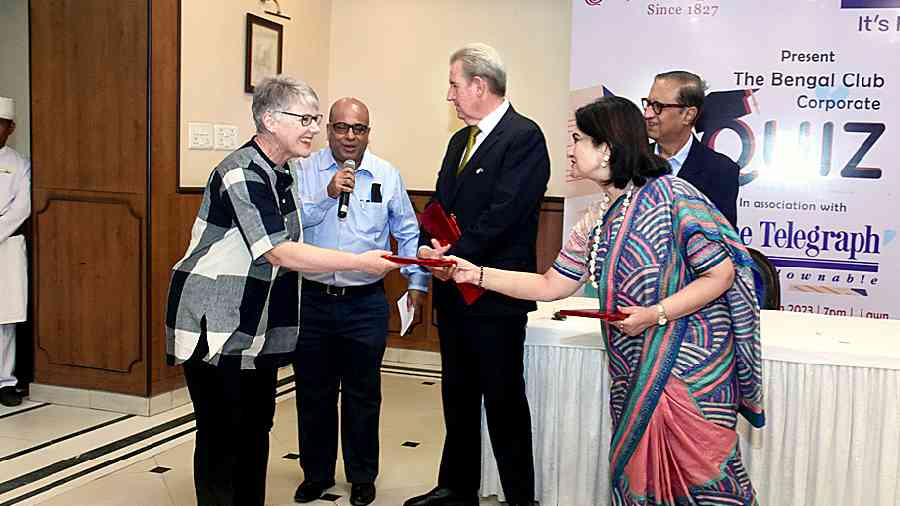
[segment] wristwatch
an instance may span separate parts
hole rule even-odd
[[[668,322],[668,318],[664,307],[661,303],[656,305],[658,319],[656,323],[660,326],[666,325]]]

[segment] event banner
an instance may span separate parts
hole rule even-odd
[[[898,165],[900,156],[900,0],[758,0],[750,2],[731,0],[573,0],[570,104],[573,109],[603,94],[624,96],[638,104],[647,95],[656,74],[671,70],[689,70],[702,76],[709,88],[704,110],[696,128],[698,140],[733,159],[741,166],[737,229],[744,243],[765,253],[780,271],[783,310],[876,318],[900,318],[900,249],[896,232],[900,218]],[[592,197],[580,196],[567,205],[569,224]],[[587,193],[582,185],[574,194]]]

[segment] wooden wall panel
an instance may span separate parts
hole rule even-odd
[[[37,348],[48,364],[55,366],[76,366],[126,373],[142,358],[140,339],[142,331],[142,243],[144,220],[133,208],[144,209],[144,198],[120,199],[115,197],[73,196],[38,190],[35,194],[35,232],[38,238],[45,238],[37,254],[37,263],[40,267],[35,276],[37,319]]]
[[[143,194],[146,190],[147,130],[147,70],[148,28],[147,0],[110,1],[106,0],[32,0],[31,5],[31,68],[34,187]]]
[[[30,39],[34,245],[32,253],[35,306],[35,380],[40,383],[147,395],[147,288],[148,96],[149,0],[31,0],[30,5]]]
[[[150,390],[153,395],[183,386],[182,368],[166,365],[165,311],[166,298],[172,266],[184,252],[190,239],[190,229],[201,200],[200,194],[182,194],[177,192],[179,154],[180,18],[180,0],[154,0],[151,4],[151,30],[152,52],[151,68],[150,175],[150,279],[148,313],[149,351],[149,374]]]
[[[439,344],[437,330],[433,323],[433,316],[431,296],[430,291],[423,305],[423,310],[418,314],[409,331],[404,337],[400,335],[401,327],[399,313],[396,304],[397,299],[407,290],[407,281],[398,271],[393,271],[385,277],[385,287],[390,309],[390,314],[388,326],[388,346],[394,347],[427,351],[439,351]],[[418,191],[409,191],[410,199],[417,213],[422,211],[430,198],[432,192]],[[396,252],[396,245],[392,242],[392,249]]]
[[[558,197],[549,197],[544,200],[539,217],[538,234],[536,246],[537,254],[537,272],[542,273],[547,271],[553,264],[562,246],[563,236],[563,199]]]
[[[152,246],[150,301],[149,308],[150,356],[152,360],[150,373],[151,391],[153,395],[184,386],[182,367],[168,365],[166,361],[165,308],[172,266],[180,259],[185,252],[190,240],[191,227],[200,206],[202,194],[177,194],[172,185],[172,191],[169,195],[153,193],[153,220],[151,224]]]

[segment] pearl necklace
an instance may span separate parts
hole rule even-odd
[[[604,192],[600,203],[599,216],[595,224],[595,231],[593,243],[591,249],[589,263],[589,268],[591,284],[595,289],[599,288],[597,267],[597,260],[601,239],[601,229],[604,223],[605,217],[611,203],[611,198],[607,192]],[[621,212],[613,219],[612,223],[618,222],[622,221],[629,205],[633,194],[634,186],[629,183],[625,191],[624,198],[621,207]]]

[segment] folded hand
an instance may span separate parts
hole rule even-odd
[[[619,311],[630,316],[618,322],[613,322],[612,325],[624,333],[630,336],[635,336],[641,333],[649,327],[657,323],[657,312],[654,306],[649,307],[637,306],[627,306],[618,308]]]

